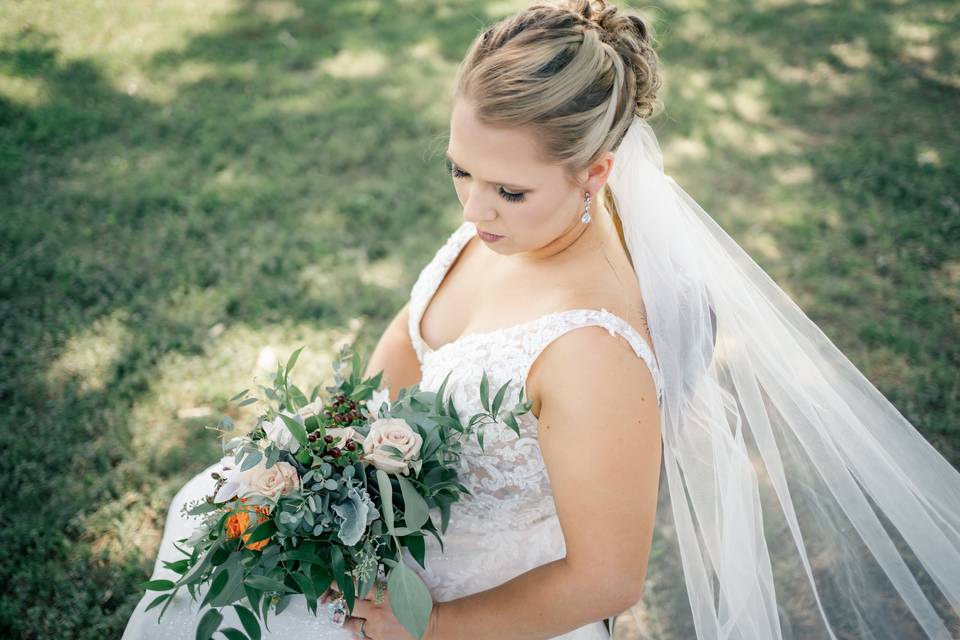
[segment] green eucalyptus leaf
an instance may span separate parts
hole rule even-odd
[[[261,452],[257,451],[252,451],[246,455],[242,464],[239,471],[246,471],[254,467],[259,463],[263,456]]]
[[[281,582],[269,577],[260,575],[253,575],[245,577],[244,582],[250,586],[261,591],[275,591],[279,593],[287,593],[293,591]]]
[[[250,537],[245,543],[248,546],[257,542],[270,538],[276,531],[276,526],[273,520],[268,519],[256,526]]]
[[[212,558],[214,552],[224,544],[220,541],[210,546],[205,553],[201,556],[193,567],[176,582],[178,586],[200,583],[202,575],[210,565]]]
[[[151,580],[142,585],[146,590],[163,591],[171,589],[176,586],[174,582],[170,580]]]
[[[314,590],[313,583],[307,575],[301,571],[296,572],[291,574],[294,580],[299,586],[301,591],[308,603],[317,601],[319,595]]]
[[[490,410],[489,399],[489,382],[486,374],[486,370],[484,368],[482,375],[480,386],[480,395],[483,408],[488,411]]]
[[[404,519],[406,527],[417,530],[426,522],[429,517],[429,508],[425,500],[410,480],[402,476],[397,476],[404,501]]]
[[[209,609],[202,617],[198,625],[196,636],[196,640],[210,640],[220,625],[223,619],[222,613],[215,609]]]
[[[290,431],[301,446],[306,447],[307,445],[307,436],[305,427],[296,420],[284,414],[278,414],[287,426]]]
[[[447,427],[456,430],[460,430],[461,428],[459,421],[449,416],[443,415],[433,414],[428,417],[439,425]]]
[[[255,615],[259,613],[259,606],[263,593],[264,592],[249,584],[245,581],[243,586],[247,601]],[[241,614],[241,622],[243,622],[243,617]],[[233,605],[236,607],[242,605]]]
[[[520,436],[520,429],[518,423],[514,414],[510,413],[505,416],[504,420],[517,435]]]
[[[225,569],[220,571],[213,580],[201,604],[202,607],[208,604],[217,596],[218,596],[226,585],[229,579],[229,569]]]
[[[304,347],[300,347],[292,353],[287,362],[285,369],[285,376],[288,375],[296,363],[297,360]]]
[[[503,384],[496,394],[493,403],[492,407],[491,412],[494,416],[497,416],[500,406],[503,400],[505,394],[509,387],[509,385],[512,380],[508,380],[507,382]]]
[[[166,593],[158,596],[146,607],[145,611],[148,611],[168,599],[173,597],[173,593]]]
[[[390,572],[387,585],[391,607],[396,618],[410,634],[419,639],[425,634],[433,606],[433,601],[428,589],[419,576],[403,562],[398,562]]]
[[[315,553],[298,549],[292,549],[282,553],[280,559],[284,561],[289,561],[294,560],[310,564],[318,564],[326,566],[326,562],[319,556]]]
[[[251,640],[260,640],[261,634],[261,630],[258,622],[253,612],[245,606],[239,605],[233,605],[233,606],[244,629]]]
[[[447,414],[455,419],[459,424],[459,416],[456,410],[453,401],[453,397],[451,393],[447,400]]]
[[[333,546],[331,552],[335,577],[338,586],[343,596],[347,603],[348,610],[352,611],[354,606],[355,593],[354,592],[354,582],[351,576],[347,575],[345,563],[342,551],[338,546]]]
[[[388,453],[391,457],[399,459],[403,459],[403,452],[399,449],[391,445],[387,444],[381,444],[379,448],[382,451]]]
[[[425,540],[424,536],[418,535],[409,535],[404,538],[404,543],[413,558],[425,569]]]
[[[450,376],[453,372],[451,370],[444,379],[442,383],[436,393],[435,402],[433,412],[437,414],[441,414],[443,409],[443,395]]]
[[[230,605],[243,597],[243,583],[244,569],[241,565],[241,561],[243,557],[243,553],[234,553],[228,561],[223,566],[224,572],[229,571],[229,578],[226,584],[218,595],[210,600],[210,604],[215,607],[221,607]]]
[[[381,514],[387,527],[388,531],[392,531],[394,527],[394,517],[392,495],[392,485],[388,474],[381,469],[377,469],[376,473],[382,506]]]

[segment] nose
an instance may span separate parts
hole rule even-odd
[[[465,220],[472,222],[487,222],[493,220],[497,217],[496,210],[492,201],[487,194],[485,194],[482,187],[474,182],[466,187],[464,194],[465,198],[463,202],[463,216]]]

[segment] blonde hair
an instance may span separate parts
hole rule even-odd
[[[503,19],[476,36],[457,72],[455,96],[469,99],[482,123],[495,126],[531,128],[540,142],[544,161],[562,164],[574,184],[573,176],[619,145],[635,115],[648,118],[658,110],[656,95],[661,84],[651,31],[639,16],[620,10],[602,0],[562,0],[558,2],[535,1],[526,9]],[[626,248],[620,219],[608,185],[603,186],[603,205],[611,214],[622,244]]]

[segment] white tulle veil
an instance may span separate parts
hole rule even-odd
[[[947,462],[714,220],[665,172],[656,136],[647,121],[636,116],[617,150],[609,182],[645,304],[649,328],[663,380],[662,428],[663,460],[677,563],[675,582],[686,586],[683,611],[698,639],[861,638],[960,638],[960,473]],[[662,560],[652,555],[647,576],[657,575]]]

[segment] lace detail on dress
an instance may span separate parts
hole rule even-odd
[[[493,586],[506,579],[494,566],[514,575],[566,554],[547,471],[538,442],[538,419],[530,412],[519,417],[520,437],[506,424],[498,421],[484,427],[484,449],[473,439],[465,443],[460,462],[460,481],[472,492],[452,507],[449,537],[444,536],[447,551],[442,558],[436,545],[422,576],[431,588],[448,595],[458,593],[463,583],[477,587],[478,576],[496,576]],[[551,313],[528,322],[484,332],[467,334],[434,350],[424,342],[418,328],[425,309],[453,262],[475,231],[474,224],[466,222],[452,234],[420,274],[410,293],[409,334],[422,366],[421,390],[435,392],[450,373],[447,390],[459,415],[467,416],[483,411],[479,391],[481,376],[485,369],[491,391],[510,381],[502,406],[516,404],[532,364],[549,343],[569,331],[584,326],[603,326],[613,335],[622,335],[648,366],[657,387],[658,403],[662,398],[660,371],[649,344],[628,322],[604,309],[572,309]]]

